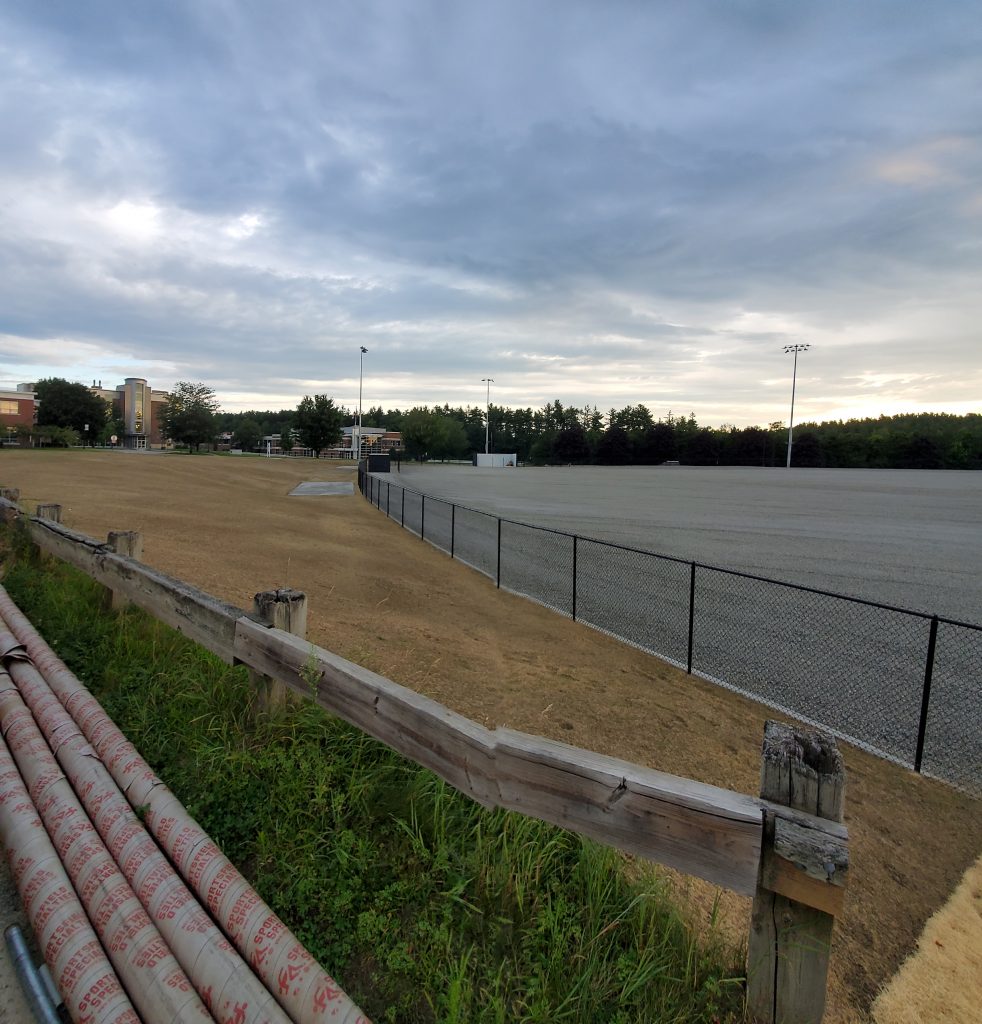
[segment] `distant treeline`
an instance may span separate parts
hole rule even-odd
[[[786,464],[787,425],[778,421],[765,427],[701,427],[693,414],[655,419],[643,404],[602,413],[596,407],[580,409],[555,401],[538,410],[490,407],[491,450],[516,453],[521,461],[543,464],[657,465],[674,460],[687,465],[782,466]],[[792,465],[804,467],[864,468],[982,469],[982,414],[917,413],[858,420],[805,423],[795,426]],[[485,411],[483,407],[444,407],[383,410],[374,406],[363,413],[363,425],[402,431],[408,458],[465,459],[485,449]],[[280,433],[294,429],[296,410],[218,414],[219,430],[237,433],[247,420],[249,432]],[[347,422],[355,420],[346,410]]]

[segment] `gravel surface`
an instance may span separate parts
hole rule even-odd
[[[982,473],[891,470],[844,470],[676,467],[530,467],[508,470],[451,465],[405,466],[391,478],[417,490],[510,518],[679,557],[982,624]]]
[[[958,619],[982,618],[977,569],[982,551],[981,474],[949,473],[691,469],[680,467],[486,470],[463,466],[432,466],[374,478],[373,495],[384,512],[496,580],[500,537],[500,584],[682,666],[689,664],[690,592],[694,595],[691,654],[693,671],[823,725],[907,765],[915,764],[926,665],[932,628],[928,618],[705,568],[705,563],[907,608],[931,609]],[[923,770],[973,790],[982,790],[982,632],[943,622],[937,629],[931,699],[923,752]],[[670,555],[662,559],[614,547],[519,525],[520,521]],[[500,535],[497,518],[434,500],[435,496],[503,516]],[[403,490],[400,484],[426,492],[425,510],[420,494]]]

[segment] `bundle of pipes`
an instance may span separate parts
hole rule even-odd
[[[0,731],[6,742],[0,740],[0,833],[26,908],[72,1020],[172,1022],[212,1019],[230,1024],[311,1024],[325,1020],[342,1024],[368,1024],[367,1018],[302,946],[156,776],[91,695],[46,644],[0,586]]]

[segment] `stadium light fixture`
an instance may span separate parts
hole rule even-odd
[[[810,344],[804,344],[784,345],[784,354],[794,353],[794,358],[792,391],[790,417],[788,435],[786,469],[791,467],[793,436],[793,426],[797,357],[798,353],[806,351],[810,348]]]
[[[486,454],[490,453],[490,385],[495,380],[491,378],[482,378],[482,382],[487,383],[486,428]]]

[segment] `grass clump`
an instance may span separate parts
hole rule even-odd
[[[135,610],[118,616],[105,612],[101,588],[65,565],[32,559],[7,547],[3,582],[10,594],[187,807],[305,944],[374,1020],[412,1024],[480,1022],[714,1022],[742,1020],[741,952],[716,941],[698,941],[669,900],[656,873],[645,869],[629,880],[619,854],[557,828],[507,811],[487,811],[374,740],[305,701],[271,717],[258,711],[245,669],[227,667],[201,648]]]

